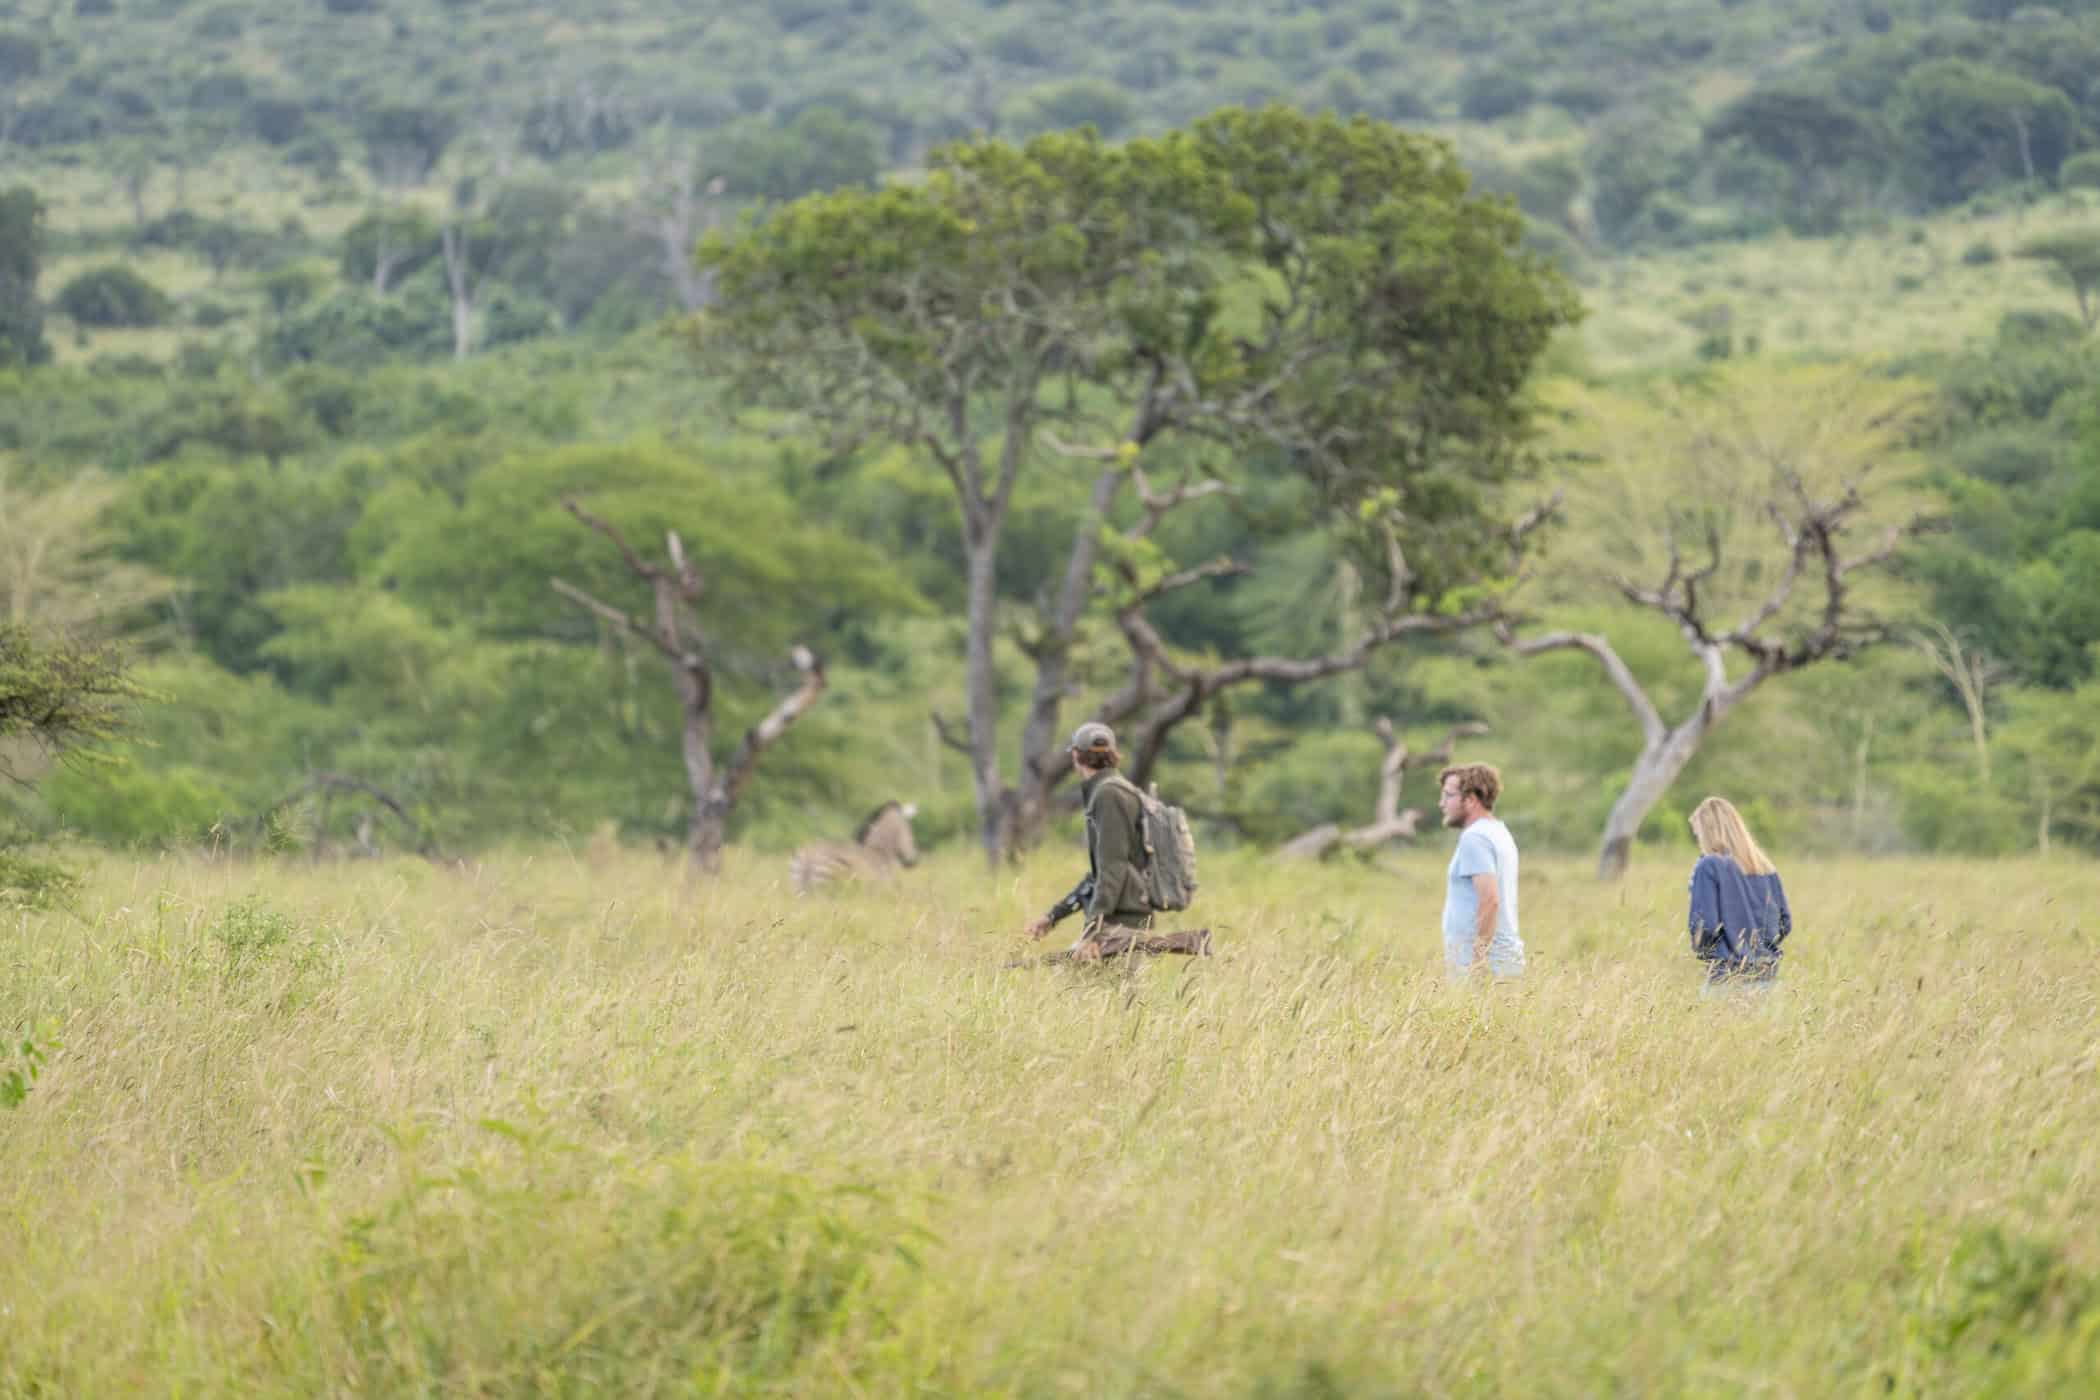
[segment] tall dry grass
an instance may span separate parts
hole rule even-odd
[[[2100,1362],[2100,1034],[2094,965],[2100,871],[2089,864],[1789,863],[1798,928],[1776,996],[1702,1001],[1680,930],[1685,869],[1654,863],[1605,888],[1568,863],[1532,861],[1521,904],[1534,964],[1519,986],[1450,987],[1436,963],[1442,860],[1429,849],[1384,869],[1294,870],[1255,859],[1211,860],[1198,913],[1218,931],[1218,957],[1121,969],[1007,968],[1020,922],[1059,893],[1072,861],[1047,857],[995,879],[958,854],[882,888],[796,901],[780,861],[753,859],[690,895],[672,867],[638,855],[522,854],[455,871],[408,863],[330,867],[104,859],[71,912],[10,913],[0,925],[0,1032],[46,1057],[18,1108],[0,1110],[0,1394],[690,1393],[1115,1395],[2088,1394]]]

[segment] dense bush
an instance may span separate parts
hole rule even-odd
[[[2088,151],[2067,159],[2059,169],[2059,181],[2064,188],[2100,191],[2100,151]]]
[[[81,326],[141,328],[162,325],[173,315],[174,302],[164,293],[130,267],[112,263],[85,271],[70,279],[57,295],[56,306]]]
[[[1461,115],[1473,121],[1492,121],[1524,111],[1535,99],[1535,90],[1531,81],[1521,72],[1499,66],[1470,71],[1460,83],[1457,94]]]

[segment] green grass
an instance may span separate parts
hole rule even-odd
[[[1375,871],[1213,860],[1199,915],[1219,931],[1219,957],[1118,970],[1007,969],[1019,924],[1061,890],[1074,861],[1047,856],[994,878],[957,853],[882,888],[796,902],[779,858],[743,857],[722,883],[686,897],[671,865],[603,847],[504,857],[458,871],[405,862],[321,867],[105,857],[71,910],[5,915],[0,1032],[44,1057],[20,1105],[0,1117],[0,1394],[682,1393],[1135,1395],[2078,1394],[2100,1358],[2100,1055],[2094,950],[2100,871],[2085,864],[1789,863],[1799,926],[1778,995],[1761,1003],[1701,1001],[1680,932],[1683,862],[1650,863],[1608,888],[1565,861],[1532,861],[1522,903],[1535,964],[1521,986],[1450,988],[1435,963],[1442,851],[1430,848]]]

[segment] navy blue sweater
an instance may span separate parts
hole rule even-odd
[[[1791,915],[1779,875],[1746,876],[1733,860],[1723,855],[1704,855],[1698,860],[1691,875],[1688,926],[1694,955],[1717,966],[1758,967],[1777,963],[1782,943],[1791,931]]]

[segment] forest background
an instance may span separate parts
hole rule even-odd
[[[1612,564],[1659,565],[1662,529],[1756,531],[1762,503],[1697,423],[1800,429],[1912,526],[1868,598],[1886,639],[1759,687],[1646,815],[1644,840],[1683,844],[1683,813],[1707,790],[1731,793],[1780,849],[1995,852],[2100,844],[2100,5],[1958,0],[1547,3],[992,4],[851,0],[699,7],[635,0],[557,7],[489,0],[0,0],[0,617],[26,629],[120,643],[147,698],[98,761],[53,767],[14,751],[9,835],[148,845],[484,844],[545,834],[681,841],[689,805],[677,701],[656,652],[553,591],[556,578],[636,612],[647,596],[608,543],[561,509],[568,495],[650,547],[675,528],[709,586],[701,604],[727,734],[759,718],[790,683],[794,643],[823,657],[830,688],[777,746],[732,818],[732,839],[766,848],[837,834],[890,796],[918,803],[922,845],[972,836],[971,771],[942,735],[963,710],[965,568],[950,485],[927,455],[827,437],[737,400],[694,354],[689,325],[717,296],[692,245],[801,195],[913,181],[937,145],[979,132],[1013,140],[1089,124],[1109,139],[1164,132],[1222,107],[1281,104],[1387,121],[1449,139],[1479,187],[1515,201],[1529,247],[1567,275],[1586,309],[1533,379],[1540,432],[1510,510],[1564,493],[1512,602],[1527,624],[1605,635],[1664,715],[1695,706],[1704,677],[1673,623],[1606,582]],[[1266,844],[1373,814],[1387,718],[1418,753],[1457,724],[1485,725],[1465,750],[1505,768],[1508,815],[1528,846],[1591,847],[1643,741],[1607,674],[1578,651],[1525,658],[1480,628],[1393,644],[1319,684],[1235,688],[1172,733],[1157,775],[1217,844]],[[1251,568],[1173,597],[1155,618],[1178,657],[1320,657],[1354,645],[1374,610],[1358,560],[1281,469],[1261,463],[1169,544]],[[1025,480],[999,561],[997,669],[1007,704],[1027,693],[1030,627],[1084,517],[1097,464],[1074,456]],[[1129,670],[1105,584],[1076,636],[1064,722],[1086,715]],[[1901,402],[1901,434],[1864,433],[1860,413]],[[1731,552],[1732,581],[1754,592],[1768,561]]]

